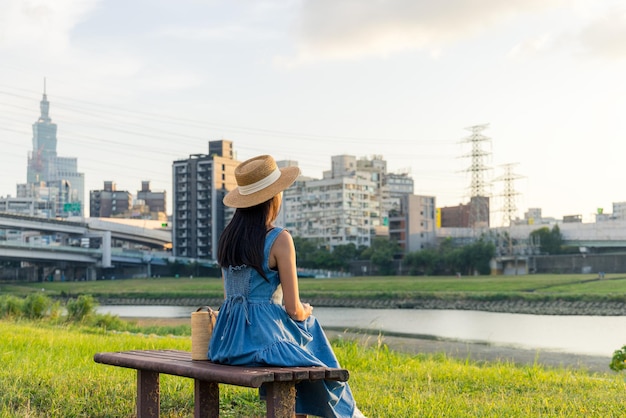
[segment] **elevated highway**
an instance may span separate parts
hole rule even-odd
[[[151,265],[164,265],[170,262],[189,263],[189,260],[175,260],[167,250],[171,248],[171,231],[162,228],[154,229],[149,221],[139,222],[135,225],[95,218],[49,219],[0,212],[0,260],[27,265],[36,266],[34,275],[39,277],[48,276],[49,271],[66,269],[70,266],[81,271],[70,273],[75,277],[96,277],[96,269],[115,269],[121,266],[140,266],[149,274]]]
[[[111,239],[139,244],[154,249],[163,249],[171,246],[171,231],[164,229],[156,229],[143,226],[138,226],[104,220],[100,218],[72,218],[68,220],[50,219],[13,214],[5,213],[0,213],[0,230],[38,231],[44,234],[63,234],[71,238],[89,238],[101,236],[105,233],[110,233]]]
[[[0,258],[27,261],[60,261],[90,264],[94,264],[102,259],[102,251],[98,249],[92,249],[77,247],[58,246],[54,245],[43,246],[39,246],[16,242],[4,242],[0,241]]]

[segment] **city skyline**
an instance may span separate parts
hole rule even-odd
[[[0,6],[0,196],[15,195],[16,184],[25,182],[27,156],[46,76],[51,119],[58,125],[58,153],[78,158],[78,171],[85,173],[85,191],[100,189],[104,181],[115,181],[120,189],[135,192],[143,179],[170,193],[172,161],[208,151],[208,140],[225,139],[233,141],[239,161],[263,153],[298,162],[306,176],[318,178],[330,167],[330,156],[346,154],[358,157],[383,156],[392,172],[410,170],[416,194],[436,196],[439,207],[470,201],[469,148],[461,142],[470,134],[465,127],[489,123],[491,179],[499,177],[501,165],[516,163],[519,218],[529,208],[540,207],[546,217],[580,214],[588,222],[599,207],[610,213],[612,203],[626,201],[626,193],[616,186],[623,178],[620,161],[626,129],[621,120],[626,107],[626,86],[622,79],[626,54],[626,9],[618,1],[552,1],[486,2],[452,1],[442,2],[390,1],[380,10],[377,2],[257,2],[250,4],[180,2],[169,4],[74,1],[25,5],[11,0]]]

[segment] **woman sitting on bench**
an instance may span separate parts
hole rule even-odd
[[[250,159],[240,164],[234,171],[238,186],[222,199],[225,205],[236,209],[233,217],[219,239],[218,262],[222,269],[225,291],[225,301],[220,310],[209,346],[209,359],[216,363],[251,366],[311,366],[340,367],[322,328],[312,313],[314,307],[300,301],[296,266],[295,249],[291,235],[285,230],[273,225],[278,215],[282,201],[282,191],[294,183],[300,172],[298,166],[279,169],[271,156],[264,155]],[[319,380],[296,383],[296,414],[302,416],[310,415],[324,417],[364,417],[356,405],[349,386],[346,382]]]

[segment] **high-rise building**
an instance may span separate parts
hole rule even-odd
[[[44,84],[43,98],[40,103],[40,116],[33,125],[32,151],[28,152],[27,179],[26,184],[18,185],[17,192],[19,198],[31,198],[35,201],[44,201],[51,209],[49,217],[83,216],[84,210],[84,174],[77,171],[77,158],[65,157],[58,157],[57,152],[57,125],[53,123],[49,115],[50,104],[47,98]]]
[[[355,176],[343,176],[334,178],[307,181],[305,186],[300,209],[301,216],[305,222],[304,227],[296,234],[304,238],[321,240],[330,250],[336,246],[352,243],[358,247],[370,245],[374,220],[378,220],[376,213],[377,208],[370,206],[376,201],[373,192],[373,184],[366,179]]]
[[[398,206],[389,212],[389,233],[390,239],[397,243],[402,248],[405,253],[417,251],[434,246],[436,242],[435,207],[435,197],[431,196],[423,196],[411,194],[405,194],[398,197]]]
[[[132,204],[132,197],[131,193],[127,191],[117,190],[116,184],[111,181],[105,181],[103,190],[90,190],[90,217],[112,217],[127,214]]]
[[[369,246],[376,227],[380,225],[380,201],[378,193],[378,179],[375,175],[379,170],[358,170],[356,157],[348,155],[331,156],[331,170],[325,171],[322,179],[301,179],[291,188],[284,192],[285,202],[285,216],[288,221],[286,226],[292,229],[292,234],[299,237],[318,240],[330,249],[340,245],[352,243],[358,247]]]
[[[236,187],[236,180],[233,172],[239,163],[234,157],[233,146],[230,140],[209,141],[209,154],[192,154],[186,159],[174,161],[172,168],[173,181],[172,185],[173,193],[172,234],[173,252],[175,256],[202,259],[215,259],[217,255],[217,245],[220,235],[233,212],[222,204],[222,200],[225,194]]]
[[[142,181],[141,189],[137,193],[137,199],[143,201],[145,205],[150,212],[166,212],[166,191],[155,191],[151,190],[150,185],[150,181]]]
[[[40,103],[40,116],[33,126],[32,150],[29,154],[27,172],[27,184],[34,184],[42,181],[46,182],[52,177],[55,170],[54,160],[57,156],[57,140],[56,136],[57,132],[57,125],[53,123],[49,115],[49,109],[50,105],[44,90],[43,98]]]

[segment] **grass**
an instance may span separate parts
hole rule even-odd
[[[521,367],[506,363],[478,363],[455,360],[442,355],[411,355],[391,351],[383,343],[368,348],[351,341],[339,339],[333,342],[338,359],[351,373],[350,385],[360,407],[368,417],[490,417],[495,416],[518,417],[617,417],[626,415],[626,406],[622,400],[626,385],[619,373],[589,374],[580,370],[545,368],[535,365]],[[91,326],[59,324],[44,320],[34,321],[0,319],[0,417],[134,417],[135,387],[135,371],[93,363],[93,356],[96,352],[136,349],[173,349],[190,350],[190,335],[178,336],[109,331]],[[192,417],[192,380],[164,375],[161,379],[161,408],[163,417]],[[262,415],[265,407],[257,398],[255,390],[221,385],[221,417],[253,417]]]
[[[508,299],[549,300],[557,299],[595,301],[626,301],[626,275],[607,275],[604,280],[598,280],[595,275],[575,275],[476,276],[468,277],[427,277],[421,276],[361,277],[334,279],[300,279],[300,289],[302,297],[378,299],[412,299],[426,298],[503,300]],[[0,291],[23,296],[44,290],[49,297],[75,297],[82,294],[90,294],[97,299],[108,298],[174,299],[181,298],[223,298],[222,281],[216,278],[156,278],[152,279],[139,279],[73,282],[0,283]]]
[[[93,363],[93,356],[96,352],[136,349],[173,349],[190,350],[190,337],[183,337],[107,332],[96,328],[52,325],[43,323],[15,322],[0,320],[0,360],[3,365],[0,375],[0,417],[109,417],[113,416],[130,417],[134,415],[135,399],[135,371]],[[162,407],[163,417],[184,417],[192,415],[193,403],[193,387],[191,379],[182,379],[164,375],[161,379]],[[256,413],[262,410],[251,390],[228,387],[222,391],[226,407],[223,416],[241,416],[231,410],[246,405],[246,413]]]

